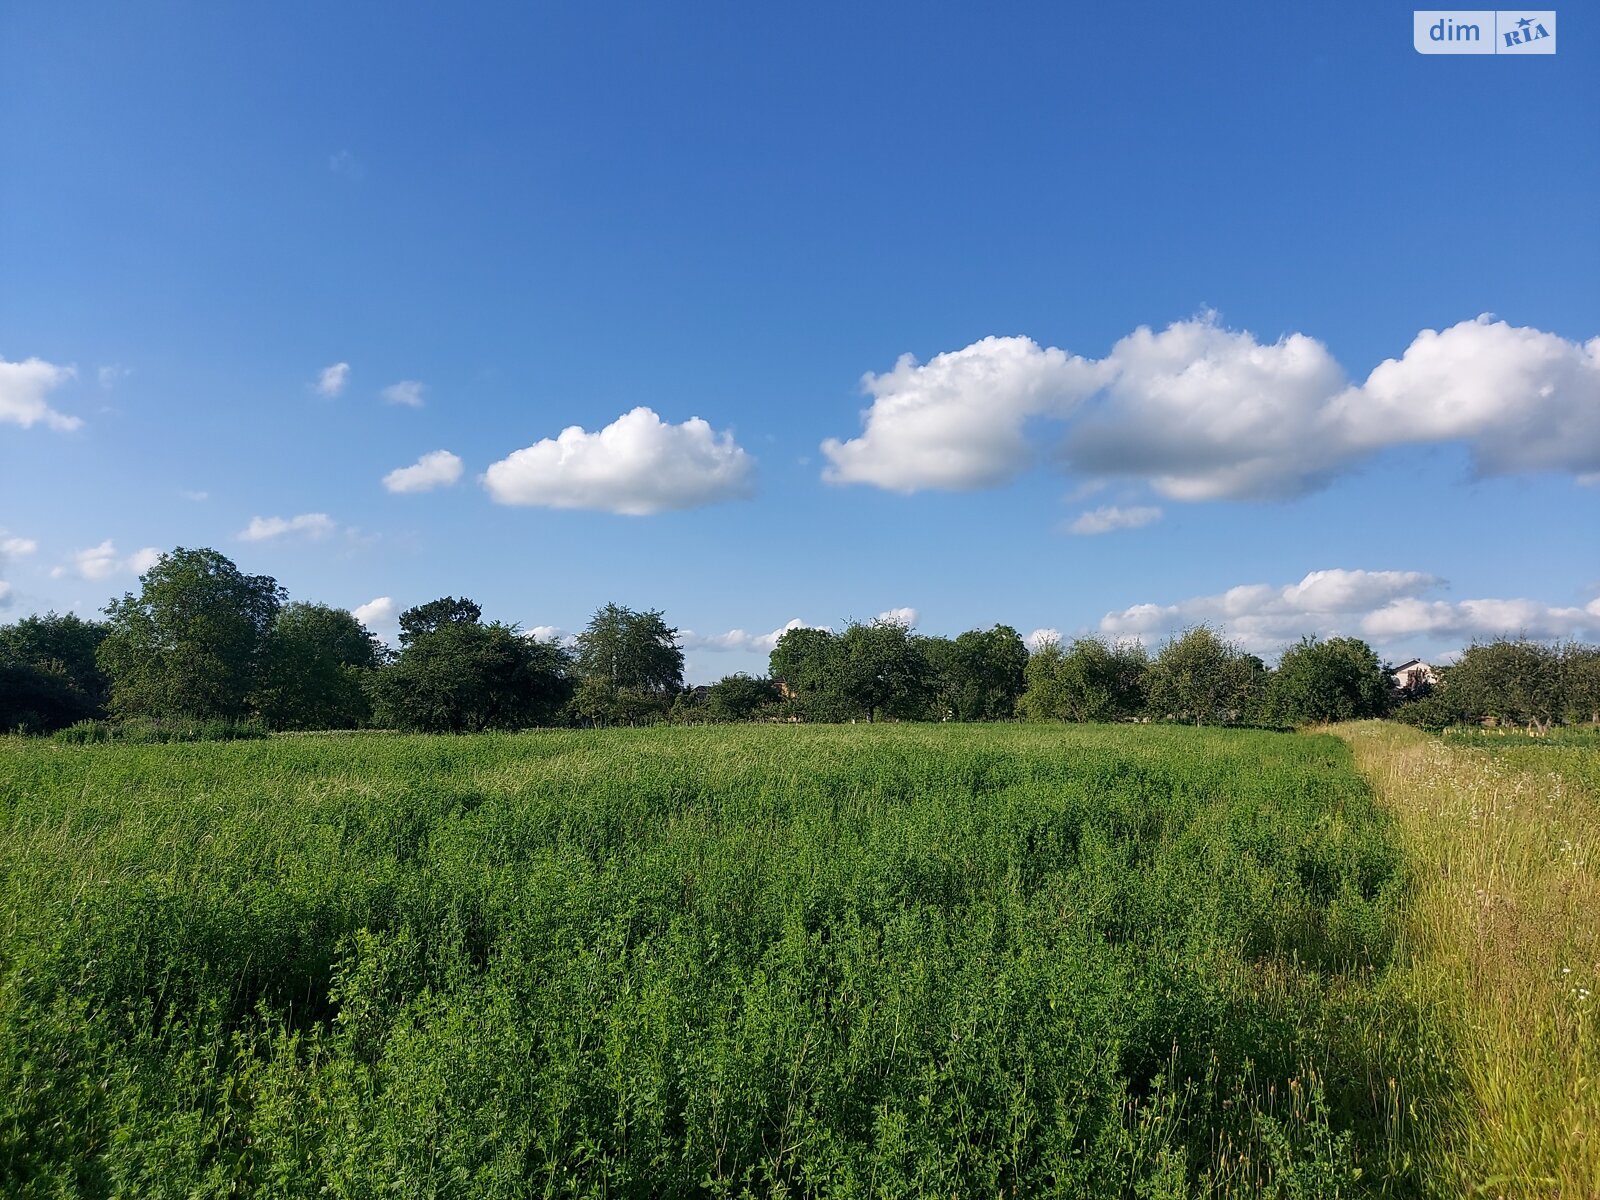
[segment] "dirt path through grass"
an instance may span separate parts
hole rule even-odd
[[[1399,817],[1416,876],[1407,935],[1421,990],[1457,1048],[1462,1091],[1454,1111],[1419,1115],[1436,1129],[1436,1178],[1455,1181],[1466,1194],[1512,1197],[1600,1197],[1600,876],[1600,789],[1594,788],[1596,751],[1542,755],[1520,748],[1505,752],[1451,745],[1400,725],[1370,721],[1337,727],[1379,799]]]

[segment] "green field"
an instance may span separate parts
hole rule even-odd
[[[217,744],[75,746],[0,738],[0,1191],[7,1195],[942,1195],[1408,1195],[1420,1191],[1412,1116],[1449,1080],[1393,967],[1407,883],[1397,836],[1334,737],[1165,727],[744,726],[430,737],[317,735]]]

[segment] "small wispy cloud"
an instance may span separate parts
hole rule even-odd
[[[718,652],[739,651],[770,653],[785,633],[795,629],[827,629],[827,626],[813,625],[800,618],[793,618],[783,625],[766,633],[752,634],[741,628],[735,628],[720,634],[701,635],[691,630],[680,631],[679,644],[686,650],[698,650]]]
[[[351,369],[349,363],[341,361],[326,367],[320,372],[315,388],[320,395],[331,398],[341,395],[346,387]]]
[[[133,369],[113,364],[99,367],[96,374],[99,385],[103,390],[110,390],[133,373]]]
[[[382,389],[381,395],[388,403],[410,407],[419,408],[424,405],[425,384],[414,380],[401,380]]]
[[[300,534],[312,539],[324,538],[336,532],[338,526],[327,514],[318,512],[301,514],[288,518],[275,516],[269,517],[253,517],[248,527],[237,535],[242,540],[255,542],[275,539],[290,535]]]
[[[209,492],[202,490],[183,490],[178,493],[182,499],[191,502],[203,502],[209,499]]]
[[[33,539],[16,536],[7,536],[0,539],[0,556],[9,557],[19,557],[33,554],[37,548],[37,543]]]
[[[156,564],[162,552],[154,547],[145,547],[126,556],[119,556],[112,539],[108,539],[96,546],[75,552],[70,564],[53,568],[50,573],[52,578],[62,578],[72,574],[88,580],[100,580],[121,573],[143,574]]]
[[[438,450],[422,455],[415,464],[393,470],[383,477],[383,486],[392,493],[408,493],[423,492],[454,485],[462,477],[463,465],[461,458],[446,450]]]
[[[71,431],[83,426],[81,418],[64,414],[52,408],[46,401],[46,395],[76,377],[76,369],[72,366],[58,366],[35,357],[19,362],[9,362],[0,357],[0,423],[9,422],[28,428],[38,423],[59,431]]]
[[[1159,507],[1139,506],[1124,508],[1116,506],[1107,506],[1082,512],[1067,528],[1068,532],[1075,535],[1099,535],[1121,530],[1136,529],[1153,523],[1161,518],[1163,512]]]

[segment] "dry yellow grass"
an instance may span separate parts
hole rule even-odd
[[[1600,1032],[1595,1021],[1600,989],[1600,798],[1558,774],[1521,769],[1484,752],[1451,746],[1405,727],[1371,721],[1335,729],[1353,748],[1358,767],[1401,823],[1417,874],[1409,919],[1410,949],[1422,991],[1447,1025],[1457,1053],[1461,1091],[1453,1110],[1424,1115],[1436,1129],[1436,1177],[1454,1191],[1496,1197],[1600,1197]]]

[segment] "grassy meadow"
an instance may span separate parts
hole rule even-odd
[[[1566,730],[1535,739],[1517,731],[1460,731],[1441,740],[1392,724],[1373,722],[1340,728],[1386,809],[1396,815],[1415,881],[1405,922],[1405,949],[1422,1009],[1450,1035],[1459,1087],[1429,1115],[1428,1170],[1446,1193],[1503,1197],[1600,1197],[1600,1020],[1600,737],[1591,729]]]
[[[1406,950],[1412,885],[1404,825],[1377,804],[1335,736],[1131,726],[735,726],[438,737],[309,735],[224,743],[89,746],[0,738],[0,1192],[9,1196],[254,1194],[282,1196],[1335,1196],[1427,1194],[1433,1114],[1459,1089],[1448,1025],[1426,1019]]]

